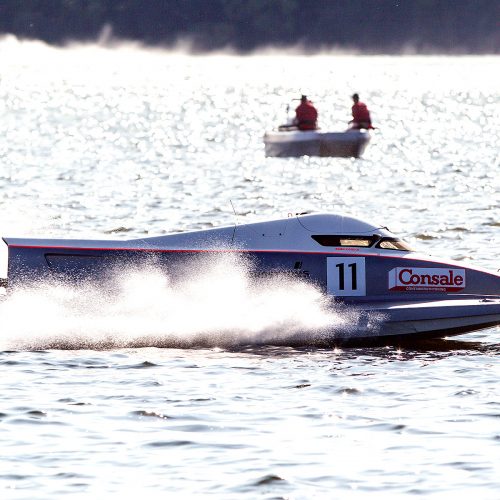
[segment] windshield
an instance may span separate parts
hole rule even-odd
[[[312,238],[322,246],[335,246],[358,247],[369,247],[373,245],[377,239],[376,237],[372,236],[339,235],[338,235],[313,235]]]
[[[414,251],[412,247],[403,241],[396,238],[383,238],[377,243],[376,247],[383,249],[391,250],[406,251]]]

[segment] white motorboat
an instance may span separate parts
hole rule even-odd
[[[365,130],[358,130],[350,129],[343,132],[328,132],[320,130],[312,130],[302,131],[285,127],[281,127],[276,131],[266,132],[264,136],[265,154],[268,157],[292,157],[309,156],[332,157],[352,157],[357,158],[361,156],[370,140],[370,133]]]

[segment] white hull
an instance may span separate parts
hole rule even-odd
[[[375,313],[382,315],[381,328],[378,335],[388,338],[395,336],[435,337],[450,336],[500,325],[500,299],[496,298],[480,299],[463,299],[457,298],[453,299],[431,301],[427,300],[411,302],[391,303],[372,303],[361,308],[367,315]]]
[[[370,139],[370,135],[367,131],[351,130],[340,132],[302,131],[294,130],[289,131],[276,131],[268,132],[264,135],[265,151],[266,156],[271,157],[292,157],[309,156],[332,157],[360,157],[363,153]]]

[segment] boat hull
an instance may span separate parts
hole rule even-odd
[[[337,327],[312,336],[307,333],[286,339],[287,345],[341,345],[398,343],[403,339],[424,339],[458,335],[494,326],[500,325],[500,296],[482,296],[478,293],[463,295],[444,294],[440,292],[417,292],[408,291],[392,295],[387,289],[387,281],[376,278],[390,275],[392,269],[401,267],[400,259],[393,257],[382,258],[375,256],[364,257],[339,254],[312,254],[296,252],[263,252],[242,250],[235,252],[239,262],[249,262],[248,275],[252,281],[271,280],[278,277],[312,283],[328,295],[330,285],[327,275],[328,259],[334,259],[336,264],[345,258],[347,264],[364,259],[366,276],[366,297],[335,296],[336,291],[330,292],[333,309],[341,318],[349,318],[348,328]],[[169,250],[54,248],[24,248],[24,260],[29,264],[10,274],[12,288],[27,281],[42,282],[62,281],[66,283],[97,283],[105,287],[107,282],[112,285],[115,277],[146,268],[152,267],[165,273],[174,284],[178,278],[183,279],[187,268],[202,269],[210,265],[216,258],[224,258],[228,250],[220,251],[211,250],[202,252]],[[469,271],[467,285],[479,293],[481,280],[499,280],[494,276],[483,276]],[[411,269],[421,265],[419,261],[405,259],[404,266]],[[267,338],[266,343],[275,343],[272,339]]]
[[[380,315],[381,319],[380,326],[377,331],[371,331],[369,337],[374,340],[378,339],[382,341],[408,339],[438,338],[446,336],[454,336],[495,326],[500,324],[500,299],[496,298],[468,299],[457,298],[438,301],[426,301],[372,304],[363,306],[362,311],[364,318],[373,315]],[[363,335],[363,329],[359,328],[358,339],[368,340]],[[343,341],[348,342],[351,337],[344,337]]]
[[[500,325],[500,298],[496,299],[480,299],[446,300],[438,304],[430,302],[402,302],[398,304],[384,303],[374,303],[356,307],[344,304],[336,308],[340,317],[344,315],[350,318],[350,322],[322,332],[311,332],[298,333],[291,338],[281,341],[283,345],[298,347],[312,346],[321,347],[406,345],[428,340],[460,335]],[[274,341],[266,339],[266,343],[280,344],[280,338]]]
[[[363,154],[370,139],[370,135],[368,132],[352,130],[354,131],[338,132],[300,131],[285,131],[269,132],[264,135],[265,153],[267,157],[293,157],[308,156],[331,157],[351,157],[358,158]]]

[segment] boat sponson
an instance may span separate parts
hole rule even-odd
[[[363,313],[378,314],[384,317],[380,327],[379,336],[422,334],[429,336],[437,336],[456,335],[467,332],[500,325],[500,298],[483,298],[481,299],[453,299],[437,301],[433,301],[390,303],[372,303],[363,307]]]

